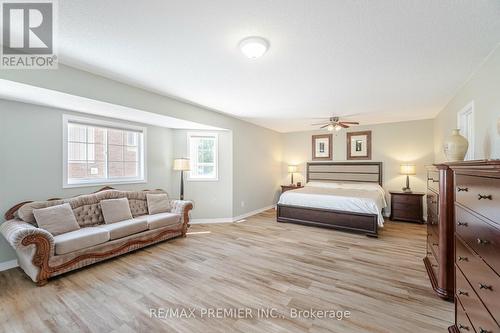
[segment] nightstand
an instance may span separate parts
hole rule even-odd
[[[298,186],[294,184],[292,185],[281,185],[281,189],[282,193],[287,191],[290,190],[298,189],[304,187],[302,186]]]
[[[396,220],[419,223],[424,223],[423,214],[423,198],[426,193],[418,192],[411,192],[411,193],[399,191],[390,191],[391,197],[391,211],[390,220]]]

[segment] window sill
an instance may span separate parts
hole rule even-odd
[[[127,181],[119,181],[99,182],[80,183],[76,184],[63,184],[63,189],[72,188],[93,187],[98,186],[117,185],[138,184],[143,184],[147,183],[147,180],[129,180]]]
[[[188,178],[187,180],[186,178],[186,181],[191,182],[218,182],[219,180],[218,178],[210,179],[193,179]]]

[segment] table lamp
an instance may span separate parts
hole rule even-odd
[[[288,172],[291,173],[291,182],[292,186],[294,184],[293,175],[296,171],[297,173],[297,166],[295,165],[288,165]]]
[[[411,193],[412,191],[410,187],[409,180],[409,175],[415,175],[416,173],[416,169],[415,165],[411,164],[401,164],[400,167],[400,173],[404,175],[406,175],[406,187],[403,187],[402,190],[407,193]]]

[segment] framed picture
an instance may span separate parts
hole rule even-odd
[[[332,160],[332,134],[325,134],[323,135],[312,135],[312,160]]]
[[[359,132],[347,132],[347,160],[370,160],[372,155],[371,150],[371,131],[363,131]]]

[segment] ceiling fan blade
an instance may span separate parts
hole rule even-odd
[[[316,126],[325,124],[329,124],[329,122],[325,121],[326,122],[316,123],[311,124],[311,126]]]
[[[339,124],[338,122],[338,125],[344,128],[349,128],[349,126],[348,125],[344,125],[344,124],[340,122]]]
[[[359,125],[359,122],[352,122],[346,121],[342,121],[338,123],[346,124]]]
[[[326,125],[322,126],[321,125],[320,129],[325,128],[331,125],[329,124]]]

